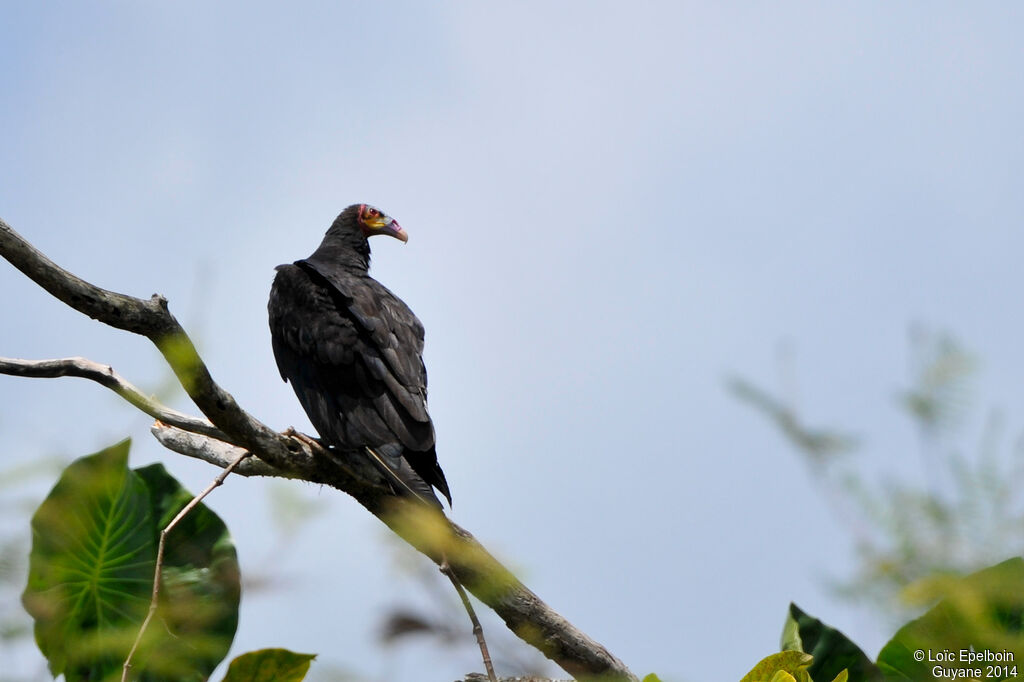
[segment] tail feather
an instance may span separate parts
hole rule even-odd
[[[435,494],[432,486],[416,473],[405,458],[401,454],[388,452],[392,448],[385,446],[374,448],[366,446],[366,451],[395,489],[396,493],[410,495],[443,510],[442,504]]]

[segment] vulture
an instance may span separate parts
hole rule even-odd
[[[307,258],[277,267],[268,306],[273,351],[282,378],[290,383],[322,442],[339,450],[365,453],[384,474],[396,495],[413,496],[441,508],[435,488],[451,503],[451,494],[436,457],[434,429],[427,410],[427,378],[422,356],[425,328],[405,303],[369,275],[370,251],[368,237],[383,234],[407,242],[408,236],[396,220],[369,204],[355,204],[345,209],[332,223],[318,248]]]

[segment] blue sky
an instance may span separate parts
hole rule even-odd
[[[793,348],[799,405],[811,423],[842,424],[865,439],[865,465],[887,475],[922,479],[915,432],[895,407],[894,392],[908,381],[907,329],[915,323],[952,332],[982,359],[978,408],[1002,407],[1015,434],[1024,416],[1020,254],[1024,252],[1024,46],[1019,39],[1024,10],[1016,4],[890,3],[307,3],[297,10],[267,3],[110,3],[7,3],[0,32],[0,216],[60,264],[102,286],[142,296],[160,291],[195,338],[215,377],[249,410],[272,426],[310,428],[289,387],[278,379],[270,349],[265,307],[274,265],[307,256],[338,211],[352,202],[374,202],[404,224],[411,241],[374,243],[374,275],[407,301],[426,326],[431,408],[458,521],[522,573],[527,585],[642,674],[655,670],[667,680],[736,679],[775,647],[789,600],[846,631],[874,655],[889,633],[868,615],[830,596],[823,579],[849,570],[850,541],[794,454],[771,427],[728,394],[723,380],[736,372],[777,388],[777,348]],[[382,608],[408,600],[429,603],[421,586],[397,573],[386,533],[351,501],[308,485],[293,488],[326,507],[279,554],[264,482],[238,480],[210,501],[236,535],[243,568],[282,572],[279,588],[245,597],[235,653],[270,645],[321,653],[320,664],[347,667],[372,680],[450,679],[476,666],[471,648],[459,658],[421,646],[397,654],[373,647],[373,625]],[[216,472],[160,450],[148,435],[146,420],[91,383],[0,378],[0,464],[87,453],[131,433],[138,464],[158,459],[196,490]],[[149,342],[101,326],[61,306],[10,268],[0,267],[0,355],[35,358],[81,355],[109,364],[146,390],[159,390],[167,377]]]

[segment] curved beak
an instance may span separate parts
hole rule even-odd
[[[390,236],[400,240],[404,243],[408,241],[408,236],[398,222],[389,216],[382,215],[364,224],[369,228],[363,230],[367,237],[379,234]]]
[[[408,235],[395,219],[388,217],[386,223],[382,229],[382,232],[402,241],[403,243],[407,243],[408,239]]]

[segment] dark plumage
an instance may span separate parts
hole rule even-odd
[[[427,411],[426,392],[427,378],[422,356],[425,329],[401,299],[368,275],[370,255],[368,236],[382,233],[406,241],[407,236],[396,221],[369,205],[359,204],[347,207],[331,225],[318,249],[308,258],[277,267],[268,305],[270,329],[277,365],[284,380],[290,382],[314,427],[327,444],[350,450],[364,450],[388,475],[396,494],[413,494],[441,506],[431,487],[440,491],[451,502],[450,492],[436,456],[433,426]]]

